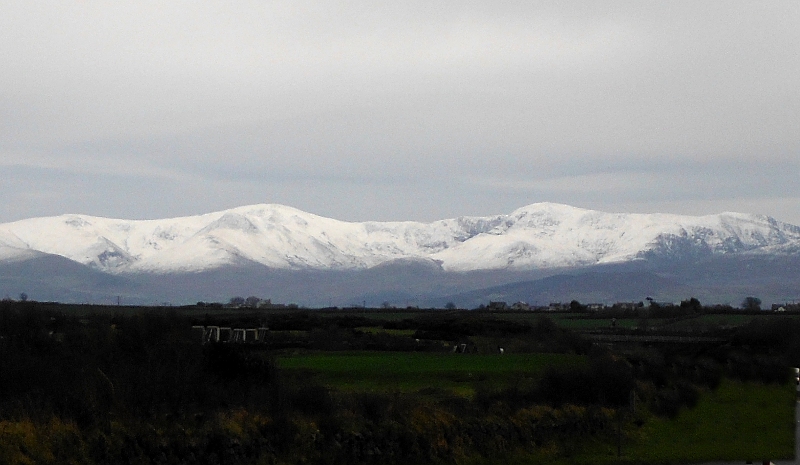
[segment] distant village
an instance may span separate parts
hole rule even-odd
[[[746,297],[738,308],[727,304],[703,305],[699,300],[692,298],[678,302],[660,301],[648,297],[641,301],[616,302],[612,304],[602,303],[581,303],[576,300],[568,302],[551,302],[545,305],[530,304],[523,301],[511,303],[504,301],[491,301],[485,305],[479,305],[475,310],[525,312],[529,311],[538,312],[572,312],[635,311],[643,309],[658,310],[665,310],[690,309],[696,312],[703,311],[719,312],[743,310],[748,311],[800,312],[800,302],[795,301],[771,304],[769,308],[762,307],[762,301],[755,297]],[[196,303],[197,307],[224,308],[243,308],[277,310],[297,310],[302,308],[296,304],[273,303],[270,299],[263,299],[255,296],[245,297],[232,297],[227,304],[200,302]],[[435,310],[436,308],[423,308],[416,306],[397,307],[388,302],[384,302],[378,307],[368,307],[372,309],[399,310]],[[447,310],[465,310],[449,301],[443,308]],[[356,304],[344,307],[342,309],[368,308],[365,302],[362,306]],[[334,310],[339,307],[329,307]]]

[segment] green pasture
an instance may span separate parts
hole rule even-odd
[[[768,319],[779,318],[798,318],[799,316],[795,314],[788,314],[772,313],[763,315],[745,314],[729,314],[704,314],[688,319],[682,319],[670,324],[666,325],[665,328],[674,329],[699,329],[719,327],[734,327],[743,326],[753,321],[759,320],[764,321]]]
[[[760,463],[764,460],[775,460],[790,459],[794,457],[796,392],[794,385],[766,385],[725,380],[715,392],[704,392],[695,408],[682,410],[674,420],[651,416],[640,429],[628,422],[622,448],[622,456],[619,460],[616,455],[616,444],[613,440],[602,443],[597,442],[588,445],[574,457],[570,459],[570,463],[591,464],[679,464],[724,461]]]
[[[523,321],[528,323],[535,324],[538,319],[543,317],[551,319],[557,325],[562,328],[573,330],[611,329],[612,317],[600,318],[597,314],[577,313],[543,312],[503,312],[501,313],[483,313],[483,318],[511,321]],[[615,328],[623,328],[630,329],[637,328],[642,322],[642,318],[617,318]],[[663,323],[663,319],[650,318],[646,320],[649,326],[657,326]]]
[[[482,315],[487,318],[492,318],[500,320],[515,321],[525,321],[531,323],[535,323],[539,318],[546,317],[551,319],[556,322],[563,319],[587,317],[587,313],[565,313],[557,312],[523,311],[507,312],[509,311],[495,312],[484,310],[477,314]]]
[[[555,323],[560,327],[573,330],[604,329],[612,328],[612,318],[561,318],[559,319],[554,319]],[[618,328],[633,329],[639,327],[643,323],[641,319],[632,319],[617,319],[614,328]],[[647,326],[657,326],[661,324],[663,320],[655,319],[647,319]]]
[[[288,338],[294,337],[295,338],[307,338],[311,331],[301,330],[278,330],[276,331],[270,331],[270,335],[273,337],[280,336]]]
[[[794,456],[796,394],[794,385],[766,385],[725,380],[715,392],[705,391],[694,408],[682,410],[676,418],[668,419],[645,414],[644,424],[636,427],[629,412],[623,430],[623,438],[620,444],[621,456],[617,457],[617,438],[613,431],[602,437],[591,438],[585,441],[542,448],[537,451],[519,451],[501,459],[480,457],[470,461],[470,465],[497,465],[507,463],[565,465],[639,465],[646,464],[659,465],[726,462],[739,463],[761,463],[765,461],[791,460]]]
[[[393,336],[410,337],[416,333],[416,329],[385,329],[378,327],[358,327],[354,330],[360,331],[364,333],[371,334],[387,334]]]
[[[559,313],[551,312],[547,313],[535,312],[527,312],[523,313],[510,313],[495,316],[499,319],[503,319],[511,321],[525,321],[531,323],[535,323],[538,318],[545,317],[550,318],[557,325],[562,328],[573,330],[609,329],[612,328],[612,317],[603,318],[599,317],[595,314],[579,313]],[[615,328],[635,329],[644,321],[640,318],[617,318]],[[647,318],[647,326],[659,326],[666,320],[653,318]]]
[[[356,352],[352,353],[313,353],[279,356],[276,363],[290,375],[311,377],[328,388],[352,392],[414,392],[426,389],[444,390],[466,396],[472,395],[477,387],[494,388],[513,385],[517,383],[530,383],[549,366],[570,366],[586,364],[586,357],[572,354],[474,354],[383,352]]]
[[[400,310],[396,311],[366,309],[364,310],[344,310],[328,311],[324,310],[319,312],[319,315],[323,317],[361,317],[373,320],[378,324],[383,321],[399,321],[407,319],[412,319],[428,312],[418,310],[414,311],[404,311]],[[436,310],[432,310],[429,312],[436,312]]]
[[[784,386],[726,381],[715,391],[704,396],[695,408],[682,411],[674,421],[659,419],[649,422],[642,433],[642,439],[626,450],[626,455],[637,460],[672,462],[724,460],[747,460],[756,461],[792,458],[794,454],[796,394],[794,385]]]

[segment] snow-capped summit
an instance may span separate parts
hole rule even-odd
[[[59,255],[88,266],[110,273],[198,271],[243,263],[257,263],[275,269],[363,269],[398,260],[417,260],[437,263],[449,271],[500,269],[520,270],[579,266],[661,258],[680,258],[722,254],[796,253],[800,248],[800,228],[765,216],[731,213],[703,216],[607,213],[551,203],[537,203],[520,208],[509,214],[486,217],[462,217],[431,222],[346,222],[314,215],[287,206],[268,204],[247,206],[203,215],[170,219],[134,221],[72,214],[0,224],[0,261],[17,260],[37,254]]]

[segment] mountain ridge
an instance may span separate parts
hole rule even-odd
[[[800,249],[800,227],[762,215],[726,212],[714,215],[694,216],[668,214],[608,213],[552,203],[534,203],[504,215],[458,217],[425,223],[412,221],[376,222],[344,222],[276,204],[255,204],[201,215],[155,220],[124,220],[72,214],[23,220],[0,224],[0,261],[19,259],[38,253],[60,256],[110,274],[195,272],[248,263],[286,270],[362,270],[399,260],[431,262],[452,273],[485,270],[527,270],[578,267],[643,260],[678,260],[729,254],[796,254]]]

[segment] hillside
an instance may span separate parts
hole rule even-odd
[[[76,215],[29,219],[0,225],[0,292],[12,297],[26,291],[32,298],[73,302],[122,300],[131,303],[223,301],[234,295],[251,295],[314,306],[388,302],[398,305],[440,305],[450,300],[469,306],[492,300],[525,300],[531,302],[578,298],[592,300],[641,300],[646,294],[669,300],[695,296],[736,303],[746,295],[759,295],[766,299],[795,299],[795,262],[800,253],[800,228],[765,216],[731,213],[703,216],[607,213],[554,204],[532,204],[505,215],[454,218],[432,222],[343,222],[279,205],[254,205],[197,216],[158,220],[125,220]]]
[[[61,256],[84,265],[109,273],[200,271],[252,262],[273,269],[300,270],[342,270],[365,269],[397,260],[414,260],[435,262],[447,271],[512,270],[516,271],[627,262],[642,259],[680,259],[733,254],[794,254],[800,247],[800,228],[763,216],[728,213],[698,217],[657,214],[612,214],[561,205],[542,203],[521,208],[509,214],[486,217],[462,217],[431,222],[346,222],[314,215],[281,205],[255,205],[197,216],[159,220],[134,221],[75,215],[31,219],[0,225],[0,260],[22,259],[41,253]]]

